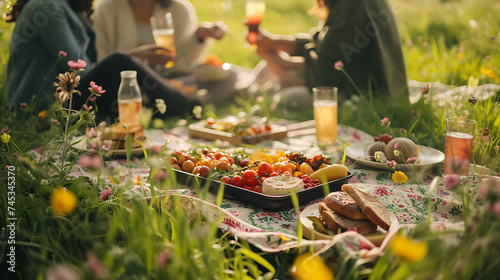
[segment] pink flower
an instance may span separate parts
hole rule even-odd
[[[489,210],[489,212],[495,215],[500,215],[500,203],[498,202],[496,202],[490,206],[488,210]]]
[[[90,84],[91,89],[97,93],[99,94],[103,94],[107,91],[105,90],[103,90],[101,86],[99,86],[93,81],[91,81]]]
[[[421,93],[424,95],[429,93],[430,92],[430,88],[429,84],[425,84],[421,89]]]
[[[94,128],[90,128],[88,132],[84,135],[89,139],[91,139],[97,137],[97,132]]]
[[[23,107],[27,107],[29,105],[25,102],[23,102],[19,104],[21,105],[19,106]]]
[[[413,44],[412,40],[408,39],[406,42],[406,45],[410,47],[414,45]]]
[[[414,115],[418,115],[416,116],[420,115],[420,112],[416,110],[411,110],[411,113]]]
[[[58,125],[60,125],[60,122],[56,119],[51,119],[51,123]]]
[[[167,178],[167,175],[165,171],[166,170],[161,170],[157,172],[153,178],[154,179],[159,181],[164,180],[168,179]]]
[[[8,126],[4,126],[6,127],[2,128],[1,132],[3,133],[7,133],[9,129]]]
[[[81,69],[87,66],[87,64],[84,60],[80,59],[76,62],[72,60],[68,61],[68,63],[67,63],[69,67],[74,69],[77,70]]]
[[[447,188],[450,189],[458,185],[460,181],[460,179],[458,175],[457,174],[453,174],[451,175],[445,176],[442,180],[443,185]]]
[[[59,56],[63,58],[67,56],[67,53],[61,50],[60,50],[58,54],[59,54]]]
[[[384,117],[381,121],[381,125],[383,126],[387,124],[389,121],[388,117]]]
[[[408,131],[404,128],[400,128],[400,132],[405,133]]]
[[[82,168],[91,168],[98,169],[102,167],[100,157],[96,155],[92,156],[86,155],[84,155],[79,158],[78,162]]]
[[[112,142],[112,140],[103,140],[102,148],[107,151],[110,150]]]
[[[157,257],[157,263],[159,268],[164,268],[167,264],[169,260],[170,256],[168,252],[163,251],[159,253]]]
[[[100,196],[99,195],[100,200],[106,200],[109,196],[111,192],[111,188],[107,187],[105,188],[101,191]]]
[[[96,101],[97,97],[95,96],[89,99],[92,103],[93,102]]]
[[[400,146],[398,141],[394,146],[394,149],[399,149],[399,145]]]
[[[486,60],[490,60],[491,58],[490,54],[489,56],[488,54],[485,58]]]
[[[396,161],[392,160],[393,161],[388,161],[386,162],[387,166],[391,167],[395,167],[397,165]]]
[[[417,159],[416,157],[412,157],[407,159],[407,163],[410,164],[414,163],[418,160]]]
[[[98,257],[93,253],[90,252],[86,254],[86,259],[88,266],[92,272],[97,278],[102,279],[106,279],[110,276],[109,275],[108,271],[104,268]]]
[[[334,67],[335,69],[340,71],[341,70],[342,70],[344,66],[343,62],[339,60],[340,61],[335,62]]]

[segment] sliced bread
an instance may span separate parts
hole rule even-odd
[[[361,210],[368,218],[372,222],[380,227],[385,230],[389,230],[391,223],[390,213],[386,206],[380,202],[372,195],[358,189],[352,185],[348,184],[344,184],[341,189],[350,195],[357,204]]]
[[[334,192],[327,195],[324,201],[327,207],[336,213],[349,219],[354,220],[363,220],[368,219],[366,215],[362,212],[360,208],[357,204],[346,192],[342,191]]]
[[[377,226],[369,220],[354,220],[348,219],[342,216],[331,211],[323,211],[321,214],[321,219],[325,222],[329,229],[336,233],[339,231],[343,232],[349,229],[355,229],[358,233],[363,234],[370,233],[376,231]]]

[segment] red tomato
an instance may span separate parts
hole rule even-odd
[[[231,184],[231,180],[230,177],[226,176],[223,176],[220,180],[222,183],[227,184]]]
[[[238,175],[237,175],[233,177],[231,181],[232,185],[239,187],[243,187],[244,183],[242,177]]]
[[[261,177],[269,177],[272,172],[274,172],[274,170],[272,166],[267,162],[262,162],[259,164],[258,171],[258,175]]]
[[[271,172],[273,173],[270,173],[269,177],[275,177],[280,175],[276,172]]]
[[[258,175],[256,171],[254,170],[246,170],[242,175],[244,181],[246,186],[256,186],[260,184],[258,180]]]

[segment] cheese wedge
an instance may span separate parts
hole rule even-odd
[[[291,193],[295,193],[300,191],[304,189],[304,185],[303,181],[299,178],[290,176],[277,176],[275,177],[270,177],[264,180],[262,189],[262,193],[270,195],[287,195]]]

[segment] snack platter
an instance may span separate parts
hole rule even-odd
[[[213,193],[217,193],[221,187],[224,187],[224,196],[241,202],[273,211],[278,211],[293,208],[292,195],[285,195],[277,196],[264,194],[238,187],[222,183],[222,182],[212,180],[183,171],[175,169],[171,169],[175,171],[176,177],[179,183],[186,185],[197,184],[204,186],[208,185],[211,192]],[[325,196],[324,187],[327,187],[327,193],[340,190],[343,184],[347,183],[353,175],[350,171],[346,177],[297,192],[298,200],[300,205],[304,204],[313,200]]]
[[[219,140],[226,141],[230,143],[235,145],[250,144],[255,144],[263,141],[270,140],[280,140],[287,137],[287,128],[283,126],[275,125],[271,125],[271,130],[258,133],[257,134],[244,136],[236,135],[234,133],[230,132],[221,131],[205,127],[205,122],[200,122],[193,124],[189,125],[189,130],[190,136],[195,137],[202,138],[208,140]]]

